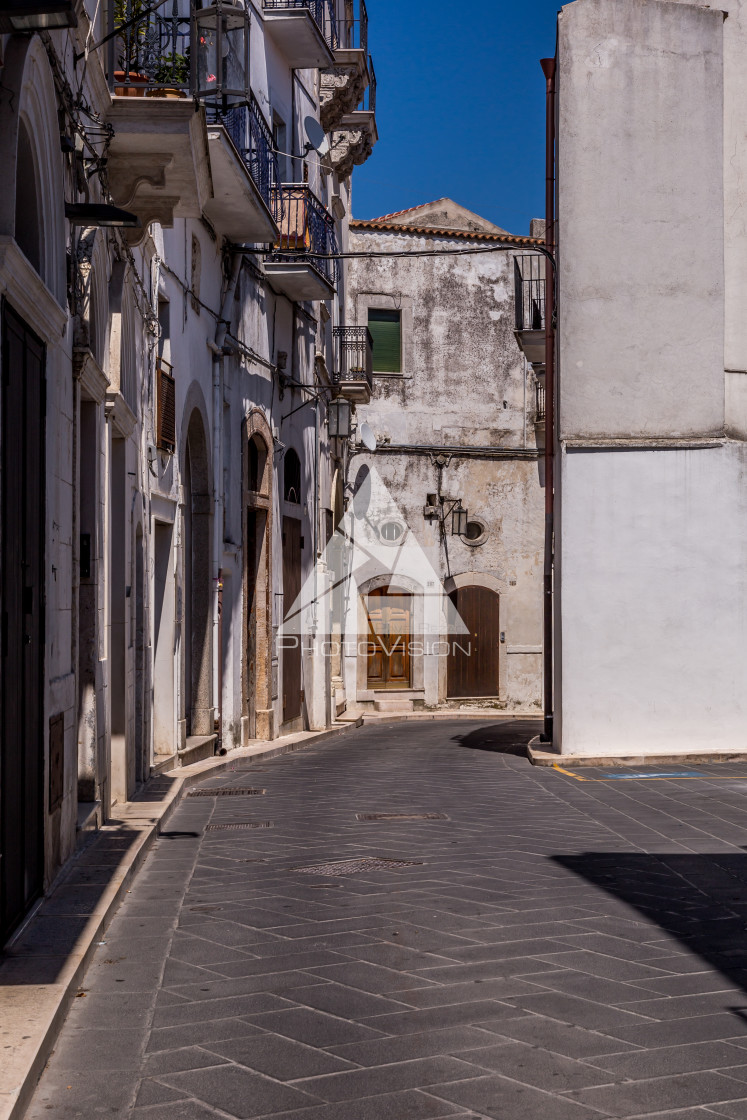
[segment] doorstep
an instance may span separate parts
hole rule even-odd
[[[686,763],[691,764],[708,764],[718,762],[740,761],[747,758],[747,750],[733,750],[729,749],[705,751],[695,751],[684,748],[680,751],[625,755],[598,755],[562,754],[542,743],[539,736],[530,741],[527,750],[527,756],[533,765],[546,767],[558,765],[580,767],[595,767],[654,766]]]
[[[48,895],[38,905],[0,955],[0,1016],[3,1056],[0,1065],[0,1120],[20,1120],[54,1046],[69,1006],[81,983],[96,948],[156,838],[187,791],[204,778],[229,770],[237,761],[274,758],[341,735],[363,721],[359,720],[319,732],[301,732],[271,741],[256,741],[218,758],[211,758],[154,775],[141,792],[138,799],[113,808],[116,818],[91,835],[90,841],[66,864]],[[109,867],[111,873],[94,899],[96,868]]]

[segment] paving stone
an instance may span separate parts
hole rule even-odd
[[[719,1070],[729,1067],[727,1075],[743,1080],[739,1069],[745,1052],[740,1047],[720,1042],[704,1042],[603,1056],[597,1056],[589,1060],[597,1067],[611,1072],[616,1078],[623,1077],[633,1080],[640,1080],[679,1073],[688,1073],[697,1070]]]
[[[380,1037],[383,1032],[370,1027],[354,1023],[303,1007],[254,1015],[250,1016],[249,1021],[266,1030],[312,1045],[322,1047],[332,1046],[336,1043],[359,1041],[363,1039]]]
[[[205,1043],[215,1054],[281,1081],[288,1081],[334,1073],[354,1068],[354,1063],[321,1050],[278,1035],[265,1034],[258,1036],[221,1042]]]
[[[478,1000],[468,1002],[399,1013],[372,1017],[366,1021],[367,1025],[385,1033],[394,1034],[416,1033],[431,1028],[439,1028],[462,1023],[467,1024],[477,1024],[487,1020],[493,1022],[503,1018],[509,1019],[521,1017],[522,1011],[509,1004],[488,1000],[482,1001]]]
[[[507,1021],[484,1022],[480,1024],[480,1030],[490,1030],[505,1039],[525,1042],[569,1057],[584,1058],[606,1054],[632,1051],[636,1047],[618,1038],[539,1015],[533,1015]]]
[[[121,1028],[123,1027],[105,1029],[81,1029],[74,1032],[65,1032],[59,1039],[55,1048],[55,1065],[57,1069],[72,1071],[80,1069],[81,1055],[85,1055],[85,1071],[138,1070],[140,1063],[140,1057],[145,1041],[145,1032],[139,1027]]]
[[[359,1100],[391,1090],[413,1088],[426,1088],[432,1084],[463,1080],[483,1075],[483,1070],[464,1061],[450,1056],[436,1056],[363,1069],[308,1079],[297,1083],[298,1087],[330,1102]]]
[[[165,1104],[186,1099],[183,1093],[162,1084],[154,1079],[146,1078],[141,1083],[135,1103],[136,1108]]]
[[[216,1120],[217,1113],[204,1104],[194,1100],[183,1099],[173,1103],[165,1103],[155,1107],[139,1108],[131,1114],[136,1120]]]
[[[711,1072],[699,1072],[671,1077],[664,1077],[596,1088],[585,1089],[569,1094],[573,1100],[617,1117],[633,1116],[686,1106],[701,1105],[738,1099],[745,1094],[744,1086],[726,1076]]]
[[[332,1047],[334,1053],[362,1066],[382,1065],[441,1054],[458,1054],[464,1050],[472,1050],[483,1047],[496,1047],[496,1038],[491,1032],[472,1027],[458,1026],[414,1034],[384,1038]]]
[[[163,1074],[208,1067],[223,1064],[226,1060],[216,1053],[197,1046],[191,1046],[178,1049],[167,1050],[148,1055],[143,1066],[143,1072],[149,1076],[159,1076]]]
[[[317,1103],[318,1098],[249,1071],[242,1067],[229,1064],[202,1070],[163,1075],[158,1079],[178,1090],[189,1093],[200,1101],[242,1120],[252,1117],[289,1110],[298,1109]]]
[[[220,1040],[250,1037],[263,1033],[259,1027],[237,1018],[226,1018],[195,1023],[152,1029],[147,1042],[146,1052],[157,1052],[163,1050],[179,1049],[183,1047]]]
[[[466,1051],[460,1055],[462,1060],[526,1084],[551,1092],[559,1093],[597,1085],[608,1084],[616,1079],[614,1075],[597,1067],[545,1050],[520,1043],[513,1043],[471,1051]]]
[[[287,1001],[266,992],[262,992],[217,999],[209,999],[194,1001],[181,1000],[174,1005],[161,1007],[156,1010],[153,1020],[153,1027],[160,1027],[234,1017],[242,1017],[265,1012],[288,1006]]]
[[[431,1094],[474,1110],[485,1116],[501,1120],[536,1120],[545,1116],[550,1120],[591,1120],[599,1114],[566,1098],[556,1096],[496,1075],[492,1075],[471,1080],[428,1087]]]
[[[334,1104],[324,1104],[313,1108],[273,1115],[272,1120],[432,1120],[458,1115],[461,1120],[480,1120],[470,1117],[463,1109],[455,1114],[453,1103],[438,1099],[425,1092],[413,1091],[404,1091],[370,1097],[356,1101],[352,1118],[350,1102]],[[586,1110],[585,1115],[587,1119],[596,1115]]]

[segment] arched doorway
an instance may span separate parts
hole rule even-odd
[[[204,424],[199,410],[195,408],[190,418],[184,457],[183,480],[184,510],[183,580],[184,708],[187,737],[208,735],[214,732],[212,704],[211,567],[210,499],[207,449]]]
[[[487,587],[470,585],[454,588],[449,596],[468,632],[451,635],[447,674],[447,694],[449,698],[493,698],[499,696],[500,615],[498,594]]]
[[[286,451],[283,464],[283,485],[284,513],[282,525],[283,589],[283,615],[289,632],[284,635],[282,645],[282,668],[283,724],[301,717],[303,704],[301,630],[298,621],[293,619],[293,613],[301,592],[302,578],[302,560],[301,553],[303,545],[301,530],[302,475],[300,458],[294,449],[290,448]]]
[[[246,725],[245,738],[269,739],[273,737],[271,682],[271,587],[269,561],[271,533],[272,439],[267,422],[261,414],[254,412],[247,418],[244,443],[244,670],[242,715]]]
[[[368,687],[374,689],[406,689],[411,687],[411,651],[413,619],[412,594],[391,585],[372,589],[367,598],[368,636],[368,664],[367,675]]]

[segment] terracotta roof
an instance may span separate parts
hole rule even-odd
[[[414,212],[436,204],[440,202],[450,201],[444,197],[442,198],[398,211],[394,212],[375,218],[368,220],[371,224],[385,221],[390,218],[396,217],[404,214]]]
[[[476,231],[455,230],[439,228],[412,226],[404,226],[396,224],[384,224],[384,219],[366,220],[352,219],[349,224],[351,230],[366,230],[409,234],[421,236],[431,236],[512,244],[528,247],[537,246],[544,246],[544,239],[505,234],[492,234]]]

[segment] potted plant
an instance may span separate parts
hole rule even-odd
[[[127,25],[117,38],[119,70],[114,70],[115,94],[119,96],[143,96],[149,81],[148,76],[140,71],[142,50],[146,32],[146,20],[136,22],[147,6],[147,0],[115,0],[114,11],[115,26]]]
[[[190,68],[189,53],[190,49],[188,45],[184,55],[174,51],[161,56],[153,73],[153,81],[158,84],[158,88],[152,88],[147,91],[147,96],[156,96],[168,98],[184,98],[188,96],[186,89],[189,85]]]

